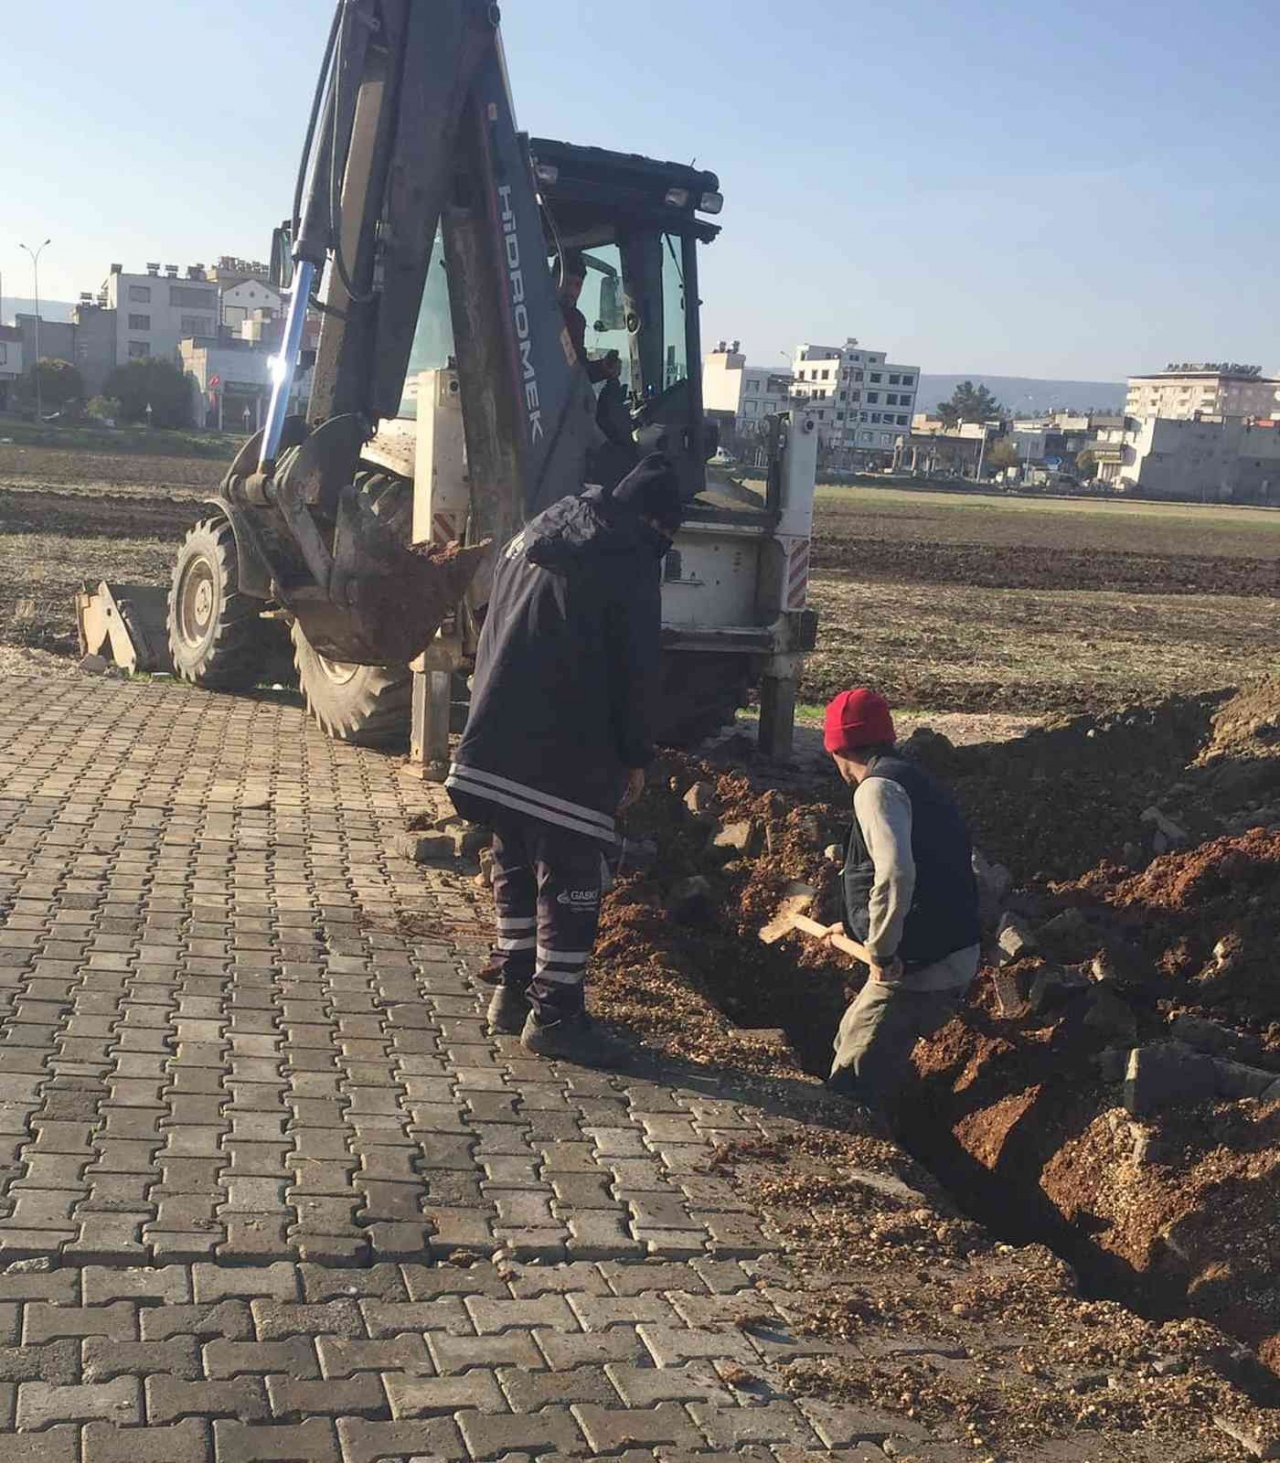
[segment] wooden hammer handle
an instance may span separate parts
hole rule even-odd
[[[831,933],[827,927],[806,916],[798,915],[794,919],[794,928],[813,937],[827,940],[833,947],[852,956],[868,966],[875,963],[865,947],[842,933]]]

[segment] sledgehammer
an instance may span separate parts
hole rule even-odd
[[[765,944],[772,944],[794,931],[822,940],[869,966],[874,963],[865,947],[842,933],[832,932],[827,927],[796,910],[787,908],[785,902],[783,908],[772,921],[760,930],[759,937]]]

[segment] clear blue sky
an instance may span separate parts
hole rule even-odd
[[[704,255],[705,338],[739,337],[753,362],[768,365],[799,340],[840,341],[847,334],[926,369],[1112,379],[1174,359],[1226,357],[1280,367],[1280,196],[1275,187],[1280,94],[1275,84],[1275,0],[898,0],[893,6],[850,0],[791,6],[772,0],[507,0],[503,24],[519,120],[530,132],[700,163],[722,176],[725,235]],[[328,0],[177,0],[64,0],[55,6],[6,5],[0,25],[0,262],[6,297],[29,294],[30,269],[17,244],[54,237],[41,265],[42,294],[66,300],[101,283],[111,262],[207,262],[221,252],[264,256],[271,226],[287,212],[305,114],[331,8]]]

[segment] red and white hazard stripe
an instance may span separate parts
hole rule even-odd
[[[435,513],[432,517],[432,523],[431,542],[438,544],[447,544],[458,540],[458,533],[455,515],[440,513]]]
[[[791,611],[803,609],[806,605],[810,562],[810,542],[806,538],[794,542],[789,555],[787,569],[787,587],[785,599],[786,608]]]

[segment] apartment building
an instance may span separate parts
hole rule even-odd
[[[793,380],[788,371],[748,366],[738,340],[729,343],[721,340],[703,361],[703,400],[706,411],[726,423],[732,416],[734,429],[739,435],[750,436],[768,418],[787,409]]]
[[[113,264],[104,288],[106,308],[115,312],[116,335],[115,352],[116,363],[151,357],[178,360],[178,344],[185,339],[217,339],[220,321],[219,285],[208,279],[203,265],[189,266],[184,273],[175,265],[162,266],[158,263],[149,263],[144,274],[126,273],[121,265]]]
[[[910,434],[920,376],[919,367],[890,363],[885,352],[866,349],[852,336],[841,346],[825,346],[806,343],[797,347],[793,357],[794,395],[818,404],[815,411],[821,441],[828,448],[876,461],[891,457],[898,443]]]
[[[1179,420],[1194,420],[1204,416],[1270,418],[1275,414],[1280,379],[1264,376],[1259,366],[1234,363],[1171,363],[1161,372],[1129,378],[1125,414],[1137,418],[1155,417]]]

